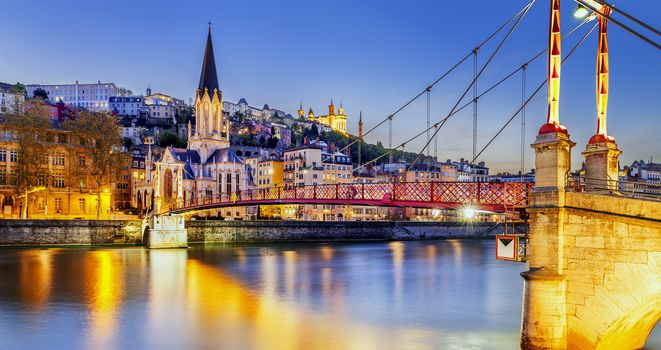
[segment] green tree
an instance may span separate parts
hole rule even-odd
[[[35,98],[39,98],[43,100],[47,100],[49,99],[48,92],[41,88],[38,88],[33,91],[33,97]]]
[[[68,120],[64,126],[80,143],[81,155],[84,160],[70,162],[71,172],[79,176],[92,178],[96,186],[95,191],[97,199],[97,209],[96,218],[100,219],[102,206],[101,193],[122,177],[126,166],[130,160],[128,154],[120,151],[122,144],[119,125],[115,117],[108,113],[93,113],[85,111],[79,114],[75,120]]]
[[[15,173],[10,182],[19,196],[23,198],[23,203],[21,217],[27,220],[29,194],[37,190],[39,186],[44,186],[48,173],[48,133],[52,125],[48,113],[48,107],[40,101],[32,101],[27,105],[16,98],[6,118],[6,128],[11,132],[15,142],[18,146],[16,163],[14,168]]]
[[[18,82],[17,83],[12,85],[11,89],[11,93],[14,94],[22,96],[25,96],[27,93],[26,86]]]
[[[277,137],[273,136],[271,136],[267,141],[267,147],[270,148],[276,148],[278,144],[279,140]]]
[[[116,89],[118,97],[119,96],[133,96],[133,94],[132,90],[122,87],[120,87]]]
[[[158,145],[161,147],[166,147],[170,146],[178,148],[187,148],[187,143],[186,139],[171,131],[165,130],[160,133]]]

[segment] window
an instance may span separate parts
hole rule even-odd
[[[37,205],[38,210],[42,211],[45,210],[45,202],[43,197],[39,197],[41,198],[38,198]]]
[[[17,162],[18,156],[17,150],[13,149],[11,150],[10,151],[10,162]]]
[[[62,174],[55,174],[53,177],[53,187],[59,188],[63,188],[65,187],[64,180],[64,175]]]
[[[0,169],[0,185],[5,185],[7,182],[6,173],[6,169]]]
[[[6,148],[0,148],[0,162],[6,162]]]
[[[84,156],[79,156],[79,166],[81,167],[85,167],[86,165],[86,160]]]
[[[64,166],[65,164],[65,155],[62,153],[58,153],[54,155],[52,159],[52,164],[55,166]]]
[[[57,212],[61,212],[62,210],[62,198],[57,197],[54,199],[54,203],[55,211]]]
[[[37,177],[37,185],[40,186],[46,186],[48,182],[47,179],[47,175],[45,174],[38,174]]]
[[[86,202],[85,198],[79,198],[79,210],[83,212],[85,212],[86,208]]]
[[[79,182],[79,188],[83,189],[86,188],[86,180],[84,179],[80,179]]]

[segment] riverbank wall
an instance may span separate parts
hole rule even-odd
[[[189,243],[225,243],[293,241],[330,241],[387,240],[454,239],[476,239],[491,238],[503,232],[502,224],[481,222],[477,223],[431,222],[324,222],[284,221],[229,221],[193,220],[186,222]],[[85,246],[143,244],[143,232],[141,232],[141,221],[137,220],[0,220],[0,246],[39,246],[80,245]]]
[[[188,231],[189,242],[196,243],[251,242],[280,241],[336,241],[359,240],[408,240],[431,239],[469,238],[491,238],[503,231],[502,225],[494,223],[414,222],[379,222],[375,221],[363,222],[350,221],[342,222],[271,221],[270,221],[188,221],[186,227]]]
[[[142,221],[138,220],[0,220],[0,246],[41,246],[64,245],[80,245],[87,246],[115,244],[142,244],[142,234],[141,229]]]

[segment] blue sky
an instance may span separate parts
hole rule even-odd
[[[147,87],[185,99],[193,96],[198,80],[208,21],[211,20],[220,83],[226,100],[235,101],[244,96],[254,106],[266,104],[294,114],[300,102],[321,114],[331,98],[343,102],[349,117],[349,130],[355,132],[359,111],[363,112],[366,128],[374,125],[430,83],[526,3],[520,0],[434,1],[373,0],[359,1],[122,1],[36,1],[4,0],[0,13],[0,82],[57,83],[111,81],[140,93]],[[641,158],[661,160],[661,107],[660,102],[661,52],[610,24],[611,88],[608,115],[609,133],[616,138],[623,152],[622,165]],[[594,77],[597,40],[595,32],[563,66],[560,118],[577,144],[573,153],[574,166],[579,166],[585,144],[596,128],[595,86]],[[547,44],[548,0],[538,0],[478,82],[481,90],[522,64]],[[521,98],[521,81],[518,75],[479,101],[479,149],[517,108]],[[471,157],[471,108],[452,118],[439,134],[439,159]],[[480,158],[497,170],[519,168],[520,124],[518,117]],[[472,62],[467,63],[432,90],[432,121],[445,117],[472,77]],[[394,145],[417,133],[426,122],[424,98],[400,114],[394,122]],[[658,28],[661,24],[661,2],[657,0],[623,1],[622,8]],[[526,144],[531,144],[546,115],[546,89],[527,108]],[[545,56],[528,69],[528,89],[530,93],[546,75]],[[567,0],[562,3],[562,27],[564,33],[578,23],[571,15],[576,5]],[[387,128],[366,136],[367,141],[387,143]],[[481,50],[478,59],[483,64],[501,37],[496,38]],[[566,54],[583,31],[562,43]],[[406,150],[419,151],[425,137],[406,146]],[[526,146],[526,167],[532,167],[533,151]]]

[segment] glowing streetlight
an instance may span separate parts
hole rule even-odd
[[[467,206],[461,210],[462,215],[465,219],[470,220],[474,219],[477,215],[477,211],[474,207],[470,206]]]
[[[579,5],[578,3],[577,8],[574,13],[574,17],[580,19],[582,19],[588,16],[589,12],[587,8],[586,8],[580,4]]]

